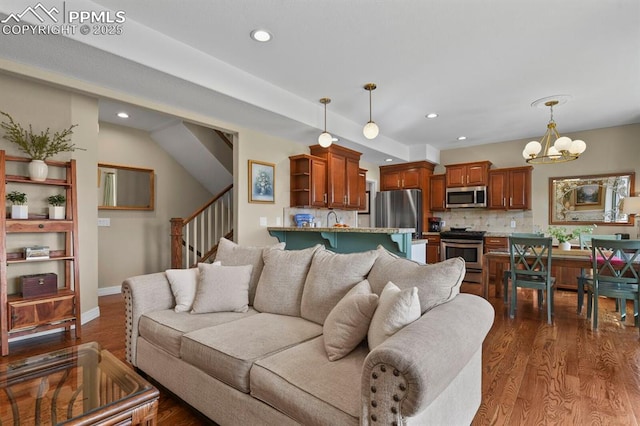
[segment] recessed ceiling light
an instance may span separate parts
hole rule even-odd
[[[389,158],[385,159],[385,162],[391,162],[394,160],[392,158]]]
[[[251,38],[256,41],[261,42],[268,42],[272,37],[271,33],[265,30],[260,29],[256,29],[251,32]]]
[[[438,117],[438,114],[436,113],[430,113],[425,116],[425,117],[429,119],[432,119]]]
[[[467,137],[465,136],[461,136],[457,138],[457,140],[462,141],[467,139]]]
[[[124,112],[118,112],[117,115],[119,118],[123,118],[124,119],[129,118],[129,114],[123,111]]]

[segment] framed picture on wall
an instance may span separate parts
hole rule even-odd
[[[275,164],[252,160],[249,160],[249,183],[248,194],[250,203],[275,203]]]

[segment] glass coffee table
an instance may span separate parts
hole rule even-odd
[[[0,366],[0,425],[117,425],[121,424],[156,425],[159,391],[132,369],[95,342],[91,342],[36,356],[30,357]]]

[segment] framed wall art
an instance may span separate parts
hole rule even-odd
[[[248,194],[250,203],[275,203],[275,164],[252,160],[249,160],[249,183]]]

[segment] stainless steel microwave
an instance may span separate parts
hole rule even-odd
[[[446,190],[446,208],[468,208],[487,207],[487,186],[478,186],[476,187],[470,187],[448,188]]]

